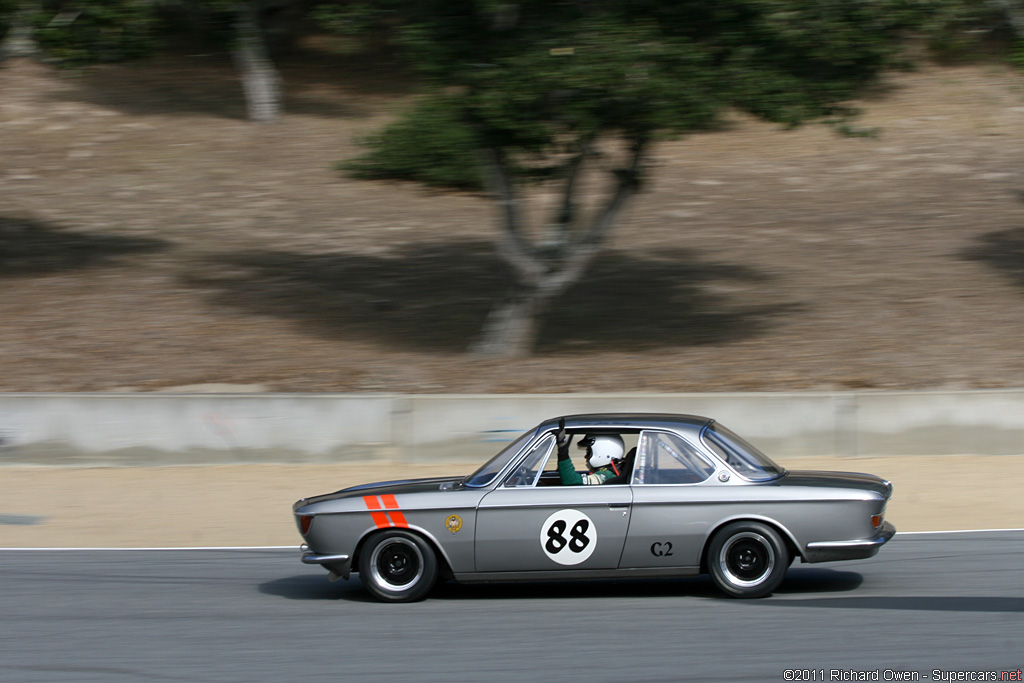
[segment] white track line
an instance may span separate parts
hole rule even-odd
[[[243,547],[233,546],[209,547],[135,547],[123,548],[101,547],[46,547],[24,548],[0,548],[0,552],[13,551],[167,551],[237,551],[260,550],[300,550],[299,545],[292,545],[288,546],[247,546]],[[998,528],[994,529],[975,529],[957,530],[897,532],[896,536],[946,534],[961,534],[995,532],[1024,532],[1024,528]]]
[[[955,530],[927,531],[911,531],[905,532],[897,531],[897,536],[935,534],[953,534],[972,533],[995,532],[1019,532],[1024,531],[1022,528],[996,528],[992,529]]]
[[[287,546],[250,546],[242,547],[234,546],[212,547],[126,547],[122,548],[108,547],[41,547],[19,548],[0,548],[0,552],[7,551],[234,551],[257,550],[291,550],[296,551],[300,549],[298,544]]]

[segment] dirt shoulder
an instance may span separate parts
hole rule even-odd
[[[463,473],[470,467],[462,463],[411,466],[390,464],[318,466],[253,465],[233,466],[125,468],[0,467],[0,548],[58,547],[160,547],[286,546],[300,543],[289,506],[297,499],[369,481]],[[784,463],[789,469],[819,469],[870,472],[894,481],[895,491],[886,516],[901,531],[922,531],[997,528],[1024,528],[1024,498],[1020,497],[1019,482],[1024,481],[1024,456],[877,457],[873,458],[793,458]]]

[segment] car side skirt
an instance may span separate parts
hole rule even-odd
[[[477,583],[519,581],[541,581],[564,580],[649,578],[656,577],[665,578],[694,576],[700,574],[699,566],[691,567],[673,567],[585,570],[555,570],[504,572],[462,573],[454,574],[454,579],[460,583]]]

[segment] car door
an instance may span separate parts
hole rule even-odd
[[[478,507],[475,544],[477,572],[538,571],[561,571],[579,569],[613,569],[618,566],[629,523],[631,495],[628,485],[582,486],[536,486],[546,465],[553,465],[554,437],[549,434],[539,440],[505,481],[483,497]]]
[[[713,508],[720,493],[715,487],[703,484],[712,480],[717,466],[682,436],[671,432],[645,431],[640,436],[632,480],[632,499],[631,521],[622,557],[622,568],[699,567],[701,549],[710,527],[709,507]]]

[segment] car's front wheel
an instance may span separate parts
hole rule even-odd
[[[408,602],[424,599],[435,583],[438,575],[438,564],[434,551],[426,541],[416,534],[404,531],[388,530],[376,533],[368,539],[360,554],[359,563],[360,578],[365,588],[378,599],[389,602]]]
[[[725,526],[716,533],[710,544],[707,557],[708,568],[715,584],[727,596],[741,598],[755,598],[767,595],[777,588],[783,579],[790,563],[788,547],[778,533],[768,525],[757,522],[735,522]]]

